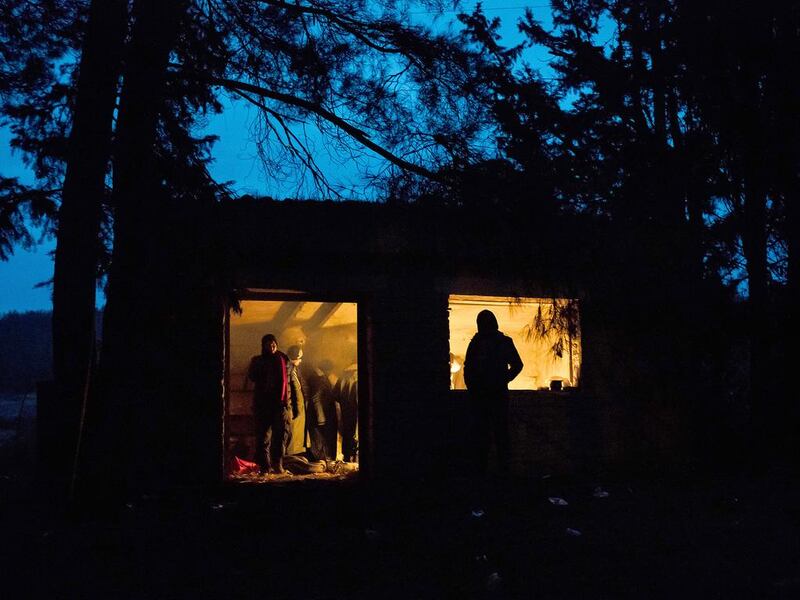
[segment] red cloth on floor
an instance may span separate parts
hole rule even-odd
[[[233,474],[245,474],[251,472],[257,471],[259,467],[255,462],[248,461],[235,456],[233,460],[232,469]]]

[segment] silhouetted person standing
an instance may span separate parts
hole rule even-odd
[[[342,443],[342,453],[346,462],[356,462],[358,449],[357,432],[358,408],[358,377],[357,365],[354,363],[344,370],[333,391],[335,400],[339,405],[341,416],[339,424]]]
[[[310,397],[308,404],[308,428],[310,436],[310,452],[314,461],[336,460],[337,424],[337,418],[332,379],[332,364],[330,360],[325,359],[320,362],[318,367],[312,368],[306,379],[308,386]]]
[[[303,349],[296,344],[288,348],[287,352],[289,361],[287,365],[287,375],[292,411],[292,420],[289,439],[286,454],[291,455],[305,454],[306,450],[306,402],[299,368],[303,357]]]
[[[469,443],[474,447],[476,467],[481,476],[486,473],[488,466],[488,458],[492,434],[494,438],[501,470],[507,471],[510,464],[510,446],[508,416],[508,385],[522,370],[523,364],[511,338],[500,332],[495,314],[488,310],[482,310],[477,317],[477,332],[470,342],[466,353],[464,369],[464,378],[469,394],[472,421]]]
[[[262,354],[252,357],[248,371],[248,379],[254,382],[253,406],[256,428],[256,452],[255,459],[263,472],[268,472],[272,469],[278,473],[284,473],[283,460],[290,432],[292,417],[289,402],[289,389],[287,371],[288,357],[279,351],[277,341],[274,335],[268,334],[261,339]]]

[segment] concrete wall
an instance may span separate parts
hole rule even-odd
[[[614,320],[608,318],[608,308],[593,302],[590,281],[596,281],[598,251],[591,249],[602,241],[587,223],[564,223],[551,235],[524,236],[526,225],[500,222],[490,214],[481,218],[419,209],[350,203],[277,202],[250,200],[227,206],[220,218],[226,233],[231,288],[242,290],[293,290],[305,293],[308,299],[358,302],[359,314],[360,436],[364,471],[376,477],[437,474],[449,469],[470,468],[463,464],[466,417],[463,395],[449,391],[448,294],[581,298],[582,343],[583,359],[579,392],[558,394],[521,392],[512,394],[512,440],[516,449],[514,471],[523,474],[591,469],[625,460],[638,452],[637,437],[657,435],[659,454],[669,456],[673,430],[662,434],[645,386],[627,386],[627,373],[636,367],[614,339]],[[648,419],[656,424],[648,429],[639,425]]]

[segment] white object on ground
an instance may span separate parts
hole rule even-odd
[[[572,537],[580,537],[583,533],[579,530],[571,528],[566,528],[566,534]]]

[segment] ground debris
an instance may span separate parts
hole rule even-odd
[[[498,591],[503,582],[501,575],[497,571],[490,573],[486,580],[486,589],[491,592]]]
[[[578,537],[582,536],[582,532],[579,530],[572,528],[567,527],[565,531],[566,534],[571,537]]]
[[[358,463],[351,463],[340,461],[327,461],[323,472],[293,474],[288,470],[284,473],[265,473],[255,472],[235,473],[230,476],[230,480],[239,483],[269,484],[311,480],[319,480],[342,481],[354,478],[358,473]]]

